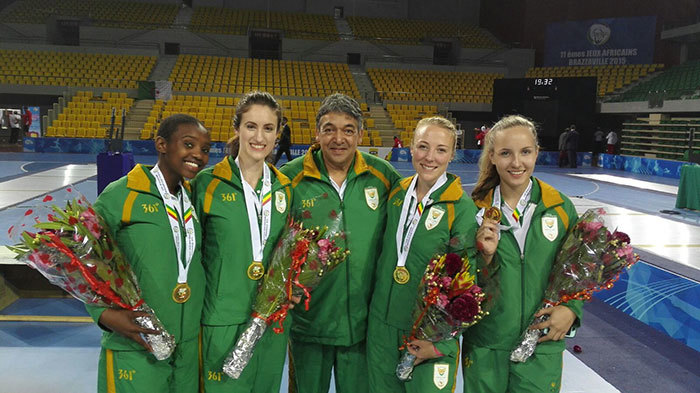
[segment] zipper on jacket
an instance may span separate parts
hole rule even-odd
[[[351,310],[352,308],[350,303],[351,299],[350,292],[350,267],[348,261],[345,261],[344,263],[346,271],[346,284],[347,306],[347,318],[349,338],[351,343],[354,343],[352,324],[351,320],[352,316]],[[344,207],[344,202],[343,198],[341,198],[338,192],[338,196],[340,200],[340,210],[342,213],[342,230],[345,231],[347,222],[346,217],[346,213]],[[346,250],[348,245],[347,237],[347,233],[345,233],[346,237],[345,242]]]
[[[524,266],[524,253],[522,250],[520,254],[521,270],[521,303],[520,326],[520,332],[523,332],[525,327],[524,328],[523,323],[524,309],[525,287],[525,282],[524,275],[525,271]]]

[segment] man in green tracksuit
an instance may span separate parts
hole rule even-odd
[[[475,217],[477,210],[471,199],[463,192],[459,178],[448,173],[446,183],[433,192],[429,199],[434,202],[426,205],[417,226],[404,266],[409,272],[407,283],[395,275],[399,258],[396,245],[402,208],[406,200],[406,194],[413,177],[402,179],[391,192],[388,204],[388,218],[383,244],[383,250],[377,266],[376,282],[370,309],[367,345],[370,391],[378,393],[389,392],[438,392],[455,384],[459,360],[459,343],[455,338],[433,343],[437,357],[425,361],[414,367],[411,381],[404,383],[397,378],[396,369],[401,353],[398,349],[411,334],[411,327],[414,322],[412,312],[417,296],[417,288],[430,261],[435,255],[447,252],[455,252],[468,256],[472,274],[476,274],[477,265],[474,244],[475,234],[477,227]]]
[[[128,175],[110,184],[98,198],[94,205],[95,210],[105,221],[137,277],[145,301],[156,313],[168,332],[175,336],[177,346],[172,356],[166,360],[158,361],[135,341],[115,332],[107,331],[103,333],[98,375],[98,392],[146,391],[195,392],[198,388],[198,338],[205,283],[200,250],[201,230],[196,216],[195,221],[196,248],[187,273],[187,283],[191,290],[191,297],[181,304],[173,300],[173,290],[178,281],[178,259],[163,199],[157,188],[150,166],[137,165]],[[87,306],[88,311],[95,321],[99,322],[104,308]],[[189,184],[184,183],[185,188],[189,189]]]
[[[510,352],[519,344],[521,334],[528,326],[532,317],[542,306],[543,295],[548,283],[548,278],[553,262],[568,231],[575,223],[578,217],[574,206],[568,198],[546,183],[532,177],[532,188],[530,201],[535,207],[525,240],[525,250],[521,252],[515,237],[511,231],[502,231],[494,259],[483,272],[492,277],[498,274],[499,290],[489,315],[476,325],[468,329],[463,336],[465,392],[558,392],[561,386],[562,354],[565,347],[565,340],[541,342],[532,357],[522,364],[509,361]],[[574,327],[579,326],[582,315],[582,302],[576,300],[563,304],[577,316]],[[478,208],[488,208],[492,205],[493,193],[493,189],[483,199],[475,201]],[[508,222],[504,214],[500,223],[507,226]]]
[[[203,389],[207,392],[279,392],[287,344],[289,323],[285,323],[284,334],[275,334],[272,328],[268,328],[256,347],[250,362],[237,380],[232,379],[222,372],[222,366],[251,317],[252,307],[264,270],[255,270],[247,208],[240,172],[233,157],[229,156],[216,165],[201,172],[194,181],[195,208],[200,216],[204,233],[203,260],[207,283],[202,320],[202,367]],[[291,202],[290,180],[271,165],[266,164],[271,172],[271,214],[269,236],[264,246],[262,265],[266,269],[279,236],[284,229]],[[262,176],[255,189],[259,191],[264,185]]]
[[[336,391],[340,393],[368,391],[365,346],[368,306],[372,290],[375,265],[379,255],[386,217],[386,203],[391,186],[400,176],[385,160],[357,151],[357,145],[362,137],[362,113],[356,101],[342,94],[334,94],[325,99],[317,114],[317,139],[320,145],[314,145],[305,156],[295,159],[280,170],[292,180],[293,198],[292,212],[302,218],[308,226],[328,224],[328,217],[341,217],[346,235],[347,247],[351,253],[346,261],[327,275],[312,293],[308,312],[301,307],[295,307],[291,338],[290,391],[305,392],[326,392],[329,388],[332,368],[335,368]]]

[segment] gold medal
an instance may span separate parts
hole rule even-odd
[[[493,220],[497,222],[501,222],[501,210],[496,207],[492,206],[487,209],[484,213],[484,217]]]
[[[262,278],[265,272],[265,269],[261,262],[253,261],[252,261],[247,270],[247,274],[250,279],[253,280],[258,280]]]
[[[410,274],[408,270],[403,266],[397,266],[394,271],[393,273],[393,277],[395,281],[399,284],[405,284],[409,281],[410,277]]]
[[[191,289],[187,283],[178,283],[175,287],[172,293],[172,297],[175,302],[180,304],[184,303],[190,299],[191,293]]]

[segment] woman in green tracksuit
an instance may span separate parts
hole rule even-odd
[[[207,392],[225,392],[278,393],[284,364],[289,323],[285,323],[285,334],[276,334],[269,328],[257,345],[252,358],[239,379],[232,379],[222,372],[223,363],[243,331],[250,316],[257,289],[277,240],[285,225],[291,201],[290,180],[264,161],[273,149],[281,117],[281,107],[269,93],[251,92],[238,103],[234,120],[235,137],[229,144],[232,154],[214,166],[203,171],[194,181],[195,208],[201,218],[204,232],[203,259],[207,285],[202,321],[202,372],[203,390]]]
[[[102,217],[136,275],[145,301],[155,312],[168,332],[176,337],[176,349],[169,359],[158,361],[146,350],[150,349],[140,334],[155,333],[134,323],[134,318],[145,314],[139,312],[87,306],[88,311],[95,321],[104,329],[98,371],[98,392],[196,392],[198,388],[198,338],[205,285],[200,250],[201,231],[198,217],[191,215],[190,188],[184,178],[192,178],[207,164],[210,141],[209,133],[197,119],[186,115],[174,115],[161,122],[155,142],[159,162],[153,167],[138,165],[126,176],[110,184],[99,196],[94,205],[96,212]]]
[[[476,325],[468,329],[463,336],[465,392],[558,392],[561,385],[563,338],[570,328],[579,324],[582,310],[580,301],[571,301],[562,305],[539,311],[553,261],[569,228],[577,221],[577,213],[570,200],[554,188],[532,176],[538,152],[537,136],[534,124],[521,116],[508,116],[497,122],[486,136],[483,152],[479,161],[480,175],[472,194],[477,206],[481,208],[478,220],[486,216],[477,234],[477,244],[491,261],[481,272],[497,281],[499,288],[489,315]],[[516,363],[509,360],[510,352],[518,345],[520,336],[536,312],[549,315],[549,319],[531,327],[550,330],[541,339],[533,356],[524,363]],[[493,206],[501,210],[500,220],[492,219]]]
[[[399,348],[410,334],[412,323],[412,310],[417,294],[417,287],[429,262],[434,255],[448,251],[466,251],[471,262],[472,274],[476,274],[476,251],[474,246],[477,227],[475,217],[477,209],[472,201],[463,191],[459,177],[445,172],[454,155],[456,144],[456,129],[452,123],[442,117],[430,117],[422,120],[418,123],[411,148],[412,160],[416,175],[405,178],[396,183],[389,196],[387,226],[382,254],[377,265],[376,282],[370,307],[367,346],[370,391],[378,393],[425,392],[453,391],[459,359],[459,344],[455,338],[434,343],[417,339],[407,344],[408,351],[417,356],[412,380],[404,383],[397,378],[395,371],[401,355]]]

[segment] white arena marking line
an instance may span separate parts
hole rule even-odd
[[[580,177],[615,184],[649,190],[661,192],[676,195],[678,192],[678,187],[674,186],[639,180],[618,176],[603,174],[569,174],[572,176]]]
[[[96,164],[72,164],[20,177],[0,183],[0,209],[2,209],[56,190],[71,184],[74,184],[96,175],[97,173]]]

